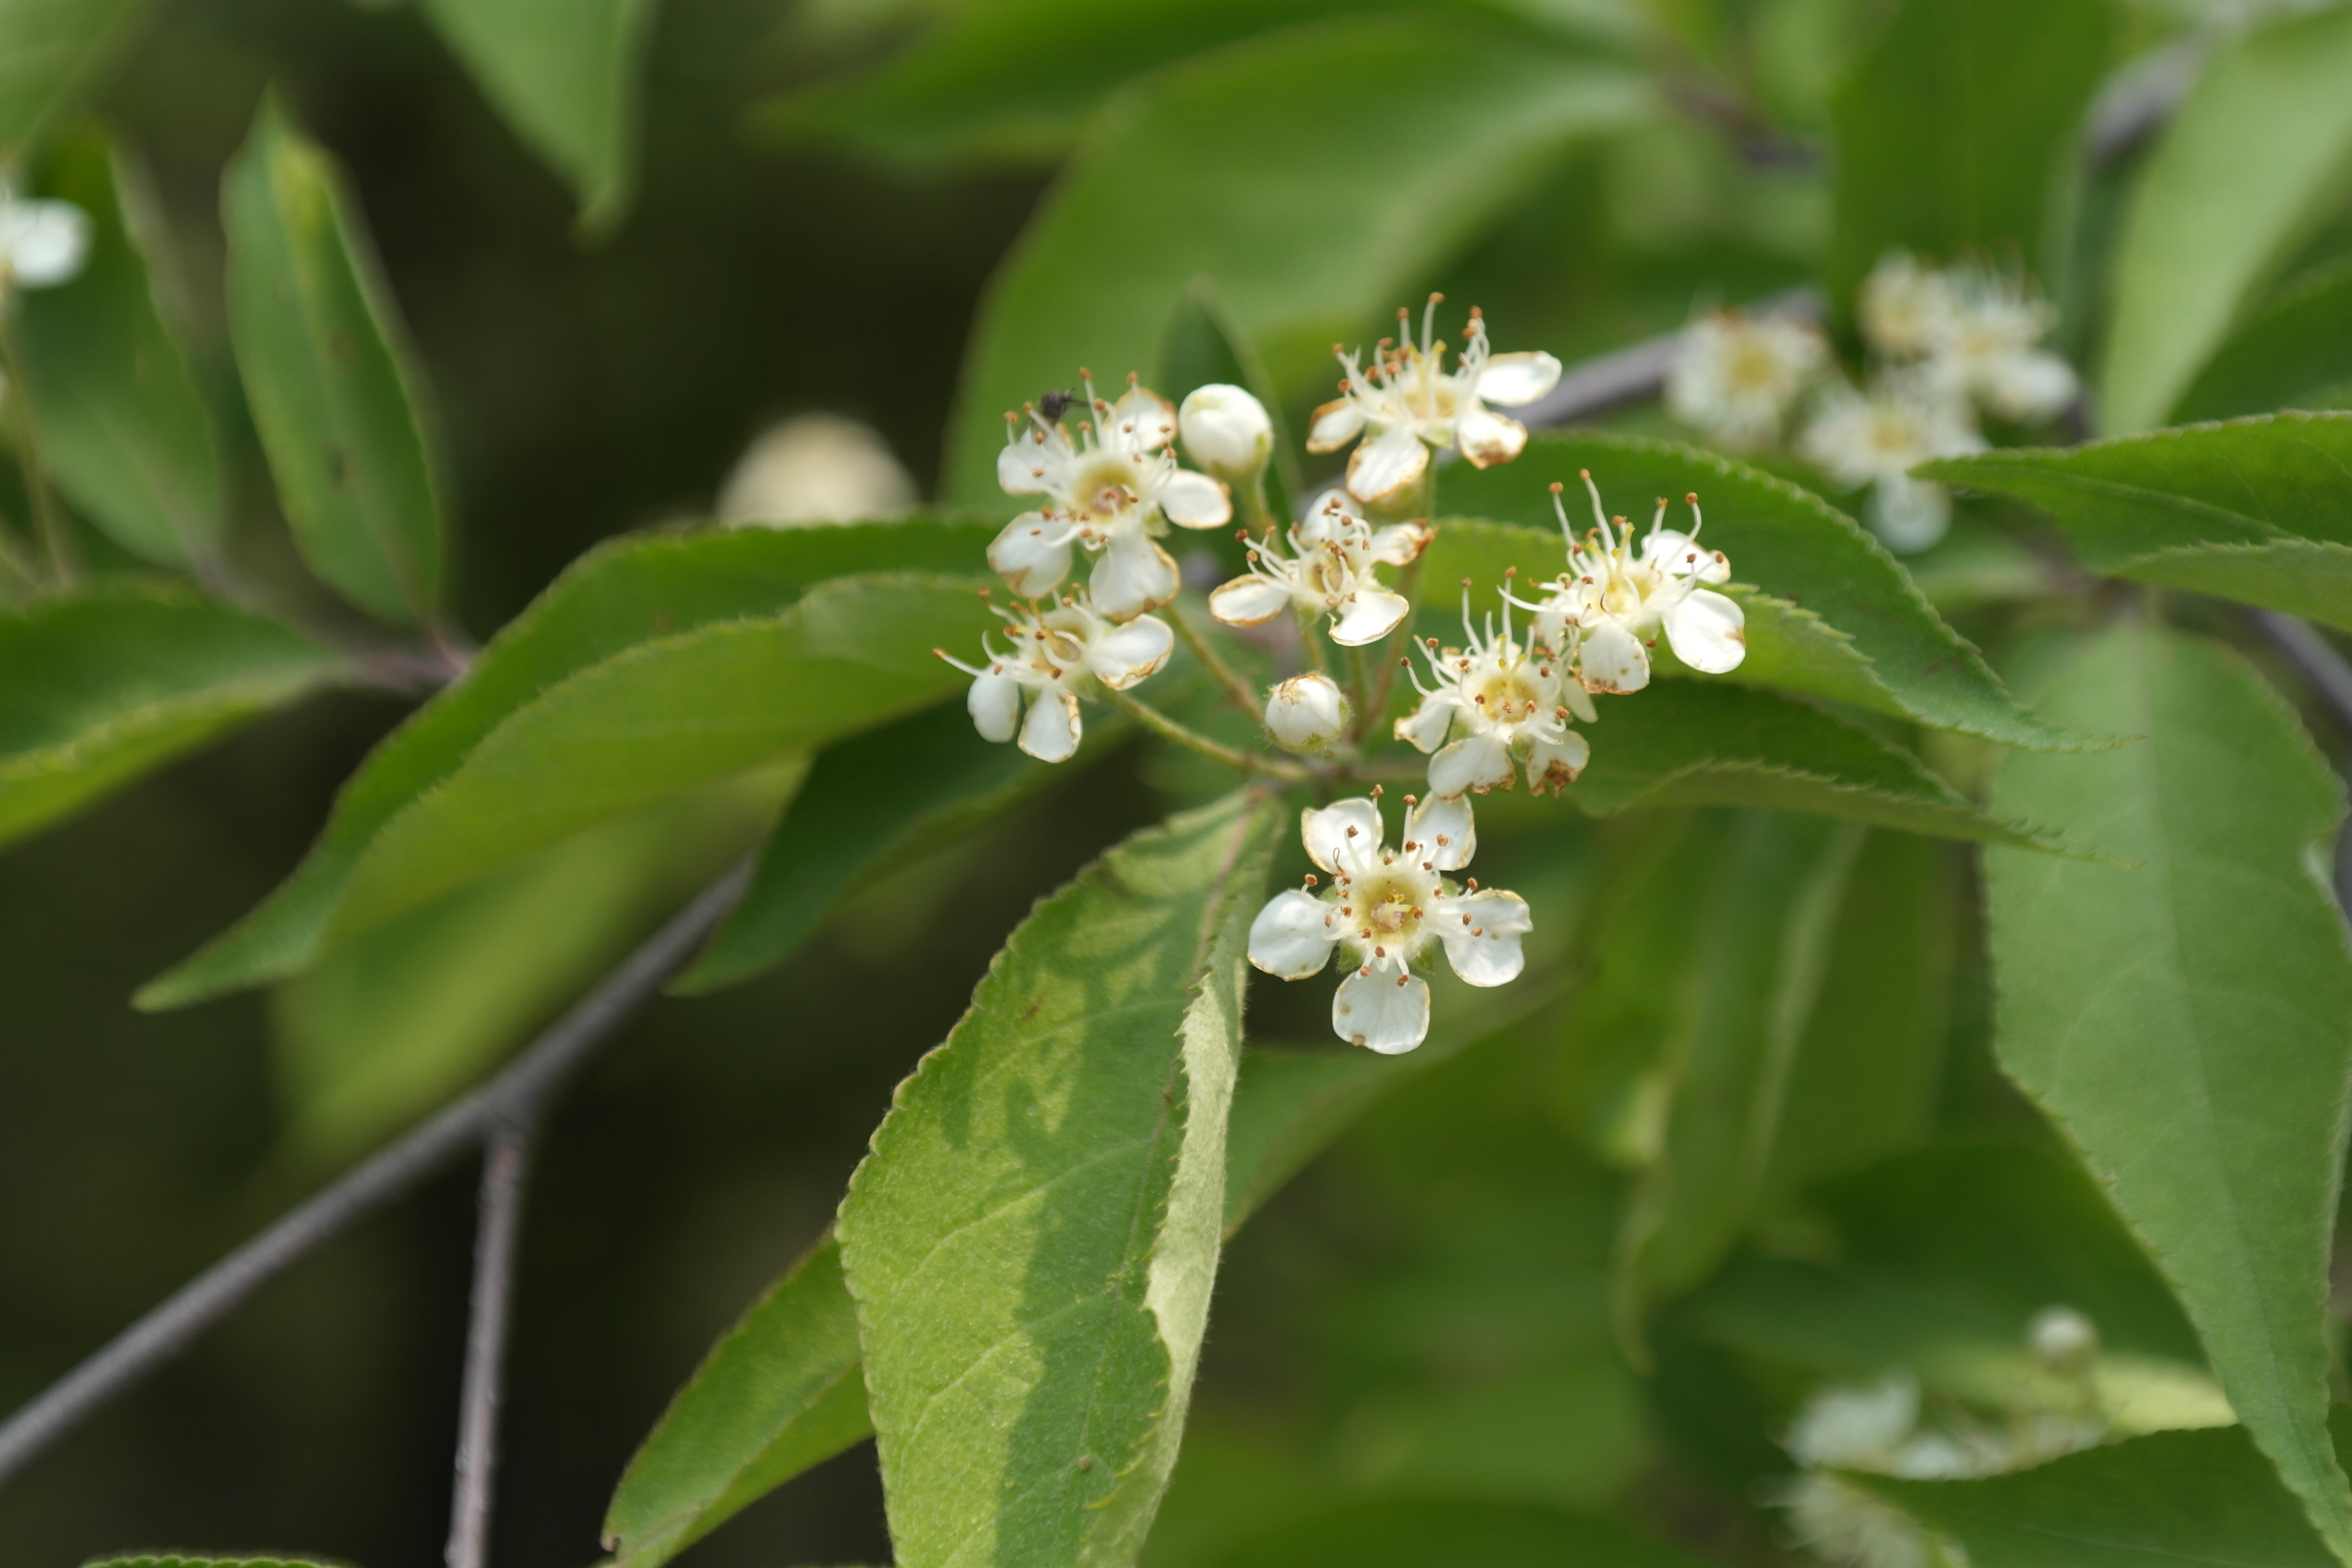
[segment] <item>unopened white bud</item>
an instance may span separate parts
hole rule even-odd
[[[1179,415],[1179,428],[1185,449],[1198,466],[1231,481],[1252,479],[1265,465],[1271,452],[1272,432],[1270,417],[1261,402],[1243,387],[1223,384],[1208,384],[1195,389],[1183,399]]]
[[[2042,1310],[2028,1322],[2027,1338],[2032,1355],[2051,1371],[2073,1376],[2086,1371],[2098,1353],[2098,1338],[2095,1326],[2086,1315],[2073,1308],[2058,1304]]]
[[[1318,753],[1327,750],[1345,731],[1351,716],[1349,705],[1338,685],[1326,675],[1311,672],[1286,679],[1271,689],[1264,722],[1279,745],[1294,752]]]

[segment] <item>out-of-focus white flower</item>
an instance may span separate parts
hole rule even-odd
[[[1089,581],[1094,608],[1113,620],[1129,620],[1174,598],[1181,584],[1175,563],[1155,539],[1168,521],[1190,528],[1219,527],[1232,520],[1229,492],[1218,479],[1181,468],[1169,449],[1177,433],[1175,406],[1130,379],[1129,389],[1115,405],[1095,396],[1090,378],[1084,381],[1091,417],[1079,423],[1077,440],[1032,405],[1022,415],[1008,414],[1007,444],[997,463],[1000,483],[1009,494],[1044,494],[1051,504],[1013,519],[989,548],[990,565],[1024,598],[1050,594],[1069,574],[1074,546],[1099,555]]]
[[[1466,584],[1463,595],[1464,647],[1441,648],[1434,637],[1417,645],[1430,668],[1430,684],[1423,685],[1418,671],[1410,674],[1423,700],[1412,713],[1395,721],[1395,736],[1432,756],[1428,777],[1433,795],[1453,798],[1513,785],[1515,762],[1524,765],[1530,792],[1540,795],[1572,783],[1590,760],[1590,744],[1569,725],[1572,717],[1590,722],[1596,717],[1590,697],[1567,678],[1565,661],[1551,649],[1521,646],[1512,636],[1509,598],[1506,598],[1500,635],[1489,616],[1483,634],[1472,625]]]
[[[1778,440],[1790,408],[1821,374],[1829,362],[1829,344],[1814,323],[1786,314],[1749,315],[1718,310],[1694,321],[1681,336],[1664,395],[1668,412],[1728,447],[1748,449]]]
[[[2019,281],[1979,266],[1952,275],[1953,304],[1926,361],[1925,374],[1945,395],[1972,399],[2003,420],[2029,421],[2051,418],[2063,410],[2078,394],[2078,379],[2065,360],[2037,346],[2055,324],[2056,311],[2045,302],[2029,294]]]
[[[1043,612],[1034,604],[1016,610],[992,606],[1008,624],[1009,648],[1002,653],[983,640],[986,665],[975,668],[935,648],[936,656],[974,678],[968,693],[968,709],[981,735],[992,742],[1017,740],[1021,750],[1045,762],[1062,762],[1076,753],[1083,733],[1078,699],[1093,681],[1119,691],[1134,686],[1162,668],[1172,651],[1173,635],[1168,625],[1147,614],[1118,625],[1097,613],[1082,592]]]
[[[1320,672],[1308,672],[1282,681],[1271,689],[1265,715],[1265,727],[1280,745],[1294,752],[1320,754],[1345,732],[1350,718],[1350,707],[1337,683]]]
[[[719,521],[731,524],[788,528],[816,524],[895,520],[908,514],[919,500],[914,479],[875,429],[860,422],[832,414],[810,414],[785,420],[767,429],[751,443],[728,477],[719,504]]]
[[[1466,893],[1441,874],[1440,858],[1455,847],[1446,825],[1467,816],[1462,804],[1431,800],[1408,811],[1402,845],[1390,850],[1377,800],[1360,797],[1302,812],[1302,840],[1314,864],[1333,877],[1333,886],[1321,895],[1296,888],[1276,895],[1253,921],[1247,952],[1254,966],[1286,980],[1307,979],[1323,971],[1336,947],[1350,966],[1334,997],[1332,1022],[1339,1037],[1385,1055],[1414,1049],[1428,1034],[1429,984],[1412,967],[1438,945],[1455,973],[1471,985],[1496,986],[1517,977],[1525,963],[1519,941],[1532,927],[1527,905],[1517,894],[1469,885]]]
[[[1186,395],[1179,411],[1179,426],[1185,452],[1197,466],[1237,486],[1252,482],[1265,464],[1272,451],[1272,424],[1265,405],[1244,388],[1225,384],[1207,384]]]
[[[1558,360],[1547,353],[1491,353],[1481,311],[1472,309],[1459,361],[1451,373],[1443,368],[1447,345],[1433,339],[1433,310],[1443,297],[1433,293],[1424,310],[1420,342],[1412,340],[1409,311],[1399,310],[1400,338],[1378,342],[1370,369],[1360,368],[1359,355],[1333,346],[1345,373],[1339,398],[1317,409],[1307,445],[1311,452],[1335,451],[1363,436],[1348,464],[1347,489],[1367,504],[1388,500],[1418,482],[1428,468],[1433,449],[1454,447],[1479,468],[1511,460],[1525,447],[1526,426],[1488,406],[1516,406],[1535,401],[1552,390],[1561,371]]]
[[[1211,614],[1228,626],[1260,626],[1293,605],[1307,616],[1330,616],[1332,641],[1349,647],[1370,645],[1389,636],[1411,610],[1410,602],[1378,580],[1377,565],[1403,565],[1417,558],[1432,535],[1424,522],[1410,521],[1375,529],[1349,506],[1343,492],[1333,490],[1289,531],[1290,551],[1283,552],[1272,529],[1249,551],[1249,574],[1227,582],[1210,594]]]
[[[1788,1511],[1789,1525],[1796,1544],[1821,1560],[1847,1568],[1960,1568],[1948,1547],[1891,1504],[1839,1476],[1815,1473],[1791,1478],[1780,1490],[1777,1500]]]
[[[2042,1309],[2028,1322],[2026,1333],[2028,1346],[2034,1358],[2053,1372],[2066,1376],[2079,1376],[2087,1372],[2098,1358],[2099,1340],[2095,1325],[2085,1314],[2063,1303]]]
[[[1906,252],[1894,251],[1882,258],[1864,282],[1859,300],[1859,321],[1865,342],[1876,353],[1895,361],[1908,360],[1930,354],[1948,336],[1959,302],[1951,279],[1942,271],[1924,267]]]
[[[1699,545],[1702,521],[1696,494],[1685,496],[1694,521],[1688,534],[1663,527],[1667,502],[1660,499],[1650,530],[1638,543],[1626,518],[1607,516],[1590,471],[1580,471],[1591,502],[1595,524],[1580,542],[1567,518],[1559,483],[1551,486],[1556,513],[1568,542],[1569,566],[1537,602],[1513,601],[1536,611],[1536,639],[1563,657],[1575,657],[1579,680],[1586,692],[1628,694],[1645,689],[1650,678],[1649,646],[1662,628],[1677,658],[1700,673],[1727,674],[1745,659],[1744,613],[1737,602],[1703,585],[1727,581],[1730,570],[1724,553]]]
[[[1801,451],[1843,488],[1872,486],[1864,520],[1889,547],[1903,553],[1925,549],[1941,538],[1949,522],[1949,495],[1941,485],[1910,477],[1908,469],[1927,459],[1980,450],[1986,445],[1960,405],[1912,376],[1882,376],[1865,395],[1841,382],[1827,389],[1800,441]]]
[[[79,275],[87,260],[91,228],[88,215],[70,202],[21,197],[11,184],[0,179],[0,296],[11,288],[41,289],[67,283]]]

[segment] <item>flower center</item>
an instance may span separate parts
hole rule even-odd
[[[1137,464],[1126,458],[1113,456],[1103,456],[1089,463],[1083,470],[1074,489],[1073,501],[1087,516],[1098,518],[1112,517],[1132,506],[1140,498],[1142,475]]]
[[[1419,945],[1422,928],[1436,889],[1436,878],[1402,860],[1381,866],[1354,879],[1345,898],[1353,913],[1351,923],[1361,941],[1368,931],[1370,943],[1386,949],[1386,956],[1409,959]]]

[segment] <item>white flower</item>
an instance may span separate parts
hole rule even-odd
[[[2100,1342],[2095,1323],[2081,1311],[2062,1304],[2041,1309],[2029,1321],[2026,1332],[2029,1348],[2037,1361],[2061,1375],[2079,1375],[2088,1371],[2097,1359]]]
[[[1959,301],[1948,275],[1922,266],[1907,253],[1894,250],[1881,258],[1863,285],[1859,301],[1860,326],[1867,344],[1877,353],[1894,360],[1916,359],[1931,353],[1948,337]]]
[[[86,259],[89,242],[89,218],[80,208],[65,201],[21,198],[8,183],[0,180],[0,295],[13,286],[35,289],[66,283],[79,274]]]
[[[2065,360],[2037,346],[2055,323],[2055,311],[2045,302],[2029,295],[2020,282],[1980,267],[1957,273],[1952,285],[1953,304],[1931,349],[1925,371],[1934,386],[1949,395],[1972,399],[2001,419],[2015,421],[2045,420],[2062,412],[2076,396],[2079,383]]]
[[[1555,510],[1568,541],[1569,567],[1539,604],[1525,605],[1537,611],[1536,638],[1563,658],[1575,655],[1579,681],[1587,692],[1629,694],[1645,689],[1650,678],[1649,647],[1662,628],[1675,656],[1698,673],[1723,674],[1738,668],[1745,658],[1744,613],[1737,602],[1701,584],[1727,581],[1730,570],[1725,554],[1698,545],[1702,521],[1696,495],[1686,496],[1694,524],[1688,534],[1663,527],[1667,502],[1661,499],[1650,530],[1636,547],[1633,530],[1623,517],[1607,517],[1590,471],[1580,471],[1592,504],[1595,525],[1580,543],[1568,521],[1559,483],[1552,486]]]
[[[1265,715],[1265,725],[1278,743],[1290,752],[1320,754],[1345,731],[1350,716],[1349,706],[1338,685],[1327,674],[1309,672],[1286,679],[1271,689]]]
[[[1557,791],[1575,779],[1590,760],[1589,743],[1569,726],[1572,716],[1591,722],[1596,716],[1589,696],[1568,680],[1564,660],[1550,649],[1522,647],[1512,637],[1507,596],[1499,637],[1489,617],[1484,636],[1472,627],[1465,583],[1463,613],[1465,646],[1440,649],[1434,637],[1418,646],[1430,668],[1432,684],[1423,687],[1417,671],[1411,674],[1423,700],[1412,714],[1396,721],[1395,736],[1433,757],[1429,771],[1430,789],[1438,797],[1458,799],[1466,792],[1512,787],[1515,760],[1524,764],[1531,794]]]
[[[1381,810],[1374,799],[1357,797],[1302,812],[1302,837],[1309,857],[1334,879],[1327,893],[1291,889],[1275,896],[1253,921],[1247,952],[1253,965],[1286,980],[1307,979],[1321,972],[1338,947],[1350,968],[1334,995],[1333,1027],[1340,1038],[1386,1055],[1410,1051],[1427,1037],[1430,1001],[1428,983],[1412,967],[1436,943],[1460,978],[1475,986],[1498,986],[1517,977],[1524,966],[1520,940],[1532,927],[1526,903],[1516,894],[1470,886],[1466,893],[1439,873],[1468,858],[1452,830],[1467,823],[1466,805],[1433,799],[1408,811],[1401,848],[1387,849]]]
[[[968,694],[968,709],[982,737],[998,742],[1017,739],[1021,750],[1045,762],[1062,762],[1076,752],[1083,731],[1077,699],[1092,680],[1122,691],[1162,668],[1172,650],[1173,636],[1168,625],[1147,614],[1119,625],[1099,615],[1082,592],[1043,612],[1034,603],[1016,611],[992,606],[1007,623],[1011,647],[1003,653],[983,641],[987,665],[975,668],[935,648],[938,657],[975,678]],[[1024,691],[1029,697],[1026,718],[1022,717]]]
[[[1949,498],[1943,486],[1911,478],[1907,470],[1921,461],[1982,449],[1984,443],[1961,405],[1914,376],[1881,376],[1865,395],[1841,382],[1827,388],[1800,442],[1800,449],[1842,487],[1873,486],[1864,519],[1891,548],[1905,552],[1925,549],[1941,537],[1949,523]]]
[[[1665,407],[1678,419],[1702,429],[1719,443],[1740,449],[1762,447],[1778,439],[1791,405],[1819,376],[1829,361],[1829,345],[1812,322],[1784,314],[1753,316],[1721,310],[1695,320],[1683,332],[1664,390]]]
[[[877,432],[858,421],[830,414],[810,414],[791,418],[766,430],[751,443],[727,479],[719,504],[719,521],[730,524],[790,528],[828,523],[892,520],[908,515],[919,500],[915,482]]]
[[[1446,344],[1433,340],[1433,311],[1443,296],[1433,294],[1424,311],[1421,342],[1412,342],[1408,311],[1399,310],[1403,341],[1381,340],[1370,370],[1359,369],[1358,356],[1333,346],[1347,376],[1339,384],[1343,396],[1317,409],[1307,445],[1311,452],[1334,451],[1366,435],[1349,459],[1346,488],[1361,501],[1380,502],[1417,483],[1429,467],[1432,448],[1455,447],[1480,468],[1514,459],[1526,444],[1526,426],[1487,407],[1521,405],[1546,395],[1558,381],[1561,367],[1554,356],[1541,353],[1491,354],[1482,314],[1472,309],[1457,368],[1449,373],[1442,369]]]
[[[1272,449],[1272,421],[1261,402],[1245,389],[1226,384],[1207,384],[1188,394],[1180,407],[1179,425],[1185,451],[1198,466],[1234,483],[1247,483],[1265,467]]]
[[[1368,646],[1389,636],[1410,612],[1411,602],[1379,581],[1375,566],[1409,564],[1427,544],[1432,531],[1422,522],[1398,523],[1376,530],[1349,506],[1343,492],[1333,490],[1288,532],[1291,552],[1284,553],[1272,529],[1249,552],[1249,574],[1227,582],[1211,594],[1208,605],[1216,619],[1232,626],[1260,626],[1293,605],[1308,616],[1330,615],[1332,641],[1346,647]]]
[[[1173,599],[1180,586],[1175,563],[1154,539],[1168,521],[1191,529],[1221,526],[1231,520],[1230,494],[1218,479],[1181,468],[1168,449],[1178,429],[1175,408],[1158,395],[1132,384],[1116,405],[1095,397],[1090,379],[1085,383],[1092,418],[1080,421],[1078,440],[1031,405],[1023,416],[1008,415],[1008,439],[998,463],[999,482],[1009,494],[1045,494],[1052,504],[1013,519],[989,548],[990,564],[1024,598],[1050,594],[1069,574],[1074,544],[1099,556],[1090,580],[1094,608],[1115,620],[1125,621]]]

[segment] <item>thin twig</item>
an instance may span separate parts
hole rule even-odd
[[[1296,783],[1308,783],[1316,776],[1310,770],[1287,761],[1247,752],[1202,734],[1122,691],[1105,687],[1102,691],[1110,703],[1163,738],[1241,772],[1261,773]]]
[[[502,1120],[492,1128],[486,1150],[479,1198],[474,1274],[446,1563],[448,1568],[487,1568],[497,1443],[497,1426],[525,1178],[530,1152],[531,1128],[528,1121]]]
[[[750,873],[747,860],[716,882],[645,942],[494,1080],[461,1099],[245,1244],[133,1324],[0,1426],[0,1488],[72,1428],[173,1356],[274,1277],[364,1215],[408,1191],[466,1150],[479,1144],[495,1126],[537,1110],[593,1049],[677,972],[738,900]]]
[[[1264,705],[1250,686],[1238,675],[1192,623],[1180,599],[1167,607],[1177,632],[1236,706],[1254,721],[1261,718]]]

